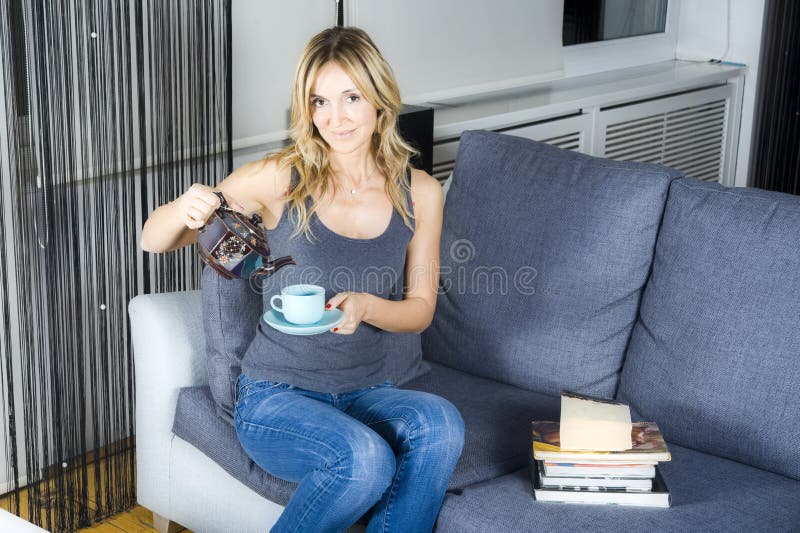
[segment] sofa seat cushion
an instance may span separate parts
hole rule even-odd
[[[208,386],[194,386],[180,389],[172,431],[177,436],[194,446],[219,465],[230,474],[262,496],[281,505],[286,505],[297,485],[269,474],[256,465],[246,454],[239,444],[233,425],[216,415],[214,401]]]
[[[482,533],[487,531],[546,532],[554,533],[583,531],[595,533],[629,531],[699,532],[766,531],[785,532],[796,531],[800,521],[800,482],[780,475],[671,444],[672,461],[660,466],[672,498],[671,509],[639,508],[536,502],[533,496],[529,468],[524,468],[513,473],[457,491],[446,495],[435,530],[441,533]]]
[[[800,479],[800,320],[800,197],[753,189],[733,189],[692,179],[681,179],[672,184],[656,251],[652,274],[643,295],[640,313],[627,353],[618,395],[643,419],[656,421],[668,441]]]
[[[563,388],[609,397],[615,394],[623,357],[637,313],[641,291],[649,274],[656,238],[670,181],[680,175],[676,170],[649,164],[610,161],[572,152],[519,137],[483,131],[469,131],[462,134],[453,177],[445,206],[441,248],[441,288],[433,323],[423,334],[423,354],[432,361],[544,394],[559,395]]]
[[[448,399],[459,409],[465,424],[465,442],[461,457],[451,478],[449,487],[453,489],[462,487],[511,472],[528,463],[530,440],[530,422],[536,419],[557,420],[560,412],[560,398],[529,391],[488,379],[475,376],[437,364],[431,363],[437,369],[410,382],[405,388],[430,392]]]
[[[558,417],[560,398],[547,396],[470,375],[433,363],[431,371],[403,386],[405,388],[435,393],[449,400],[459,409],[465,422],[466,430],[464,451],[449,484],[449,489],[456,489],[514,471],[527,464],[531,420]],[[284,506],[297,485],[272,476],[253,463],[239,445],[234,428],[216,415],[215,405],[207,386],[183,388],[179,395],[173,429],[174,434],[193,445],[235,477],[264,497]]]

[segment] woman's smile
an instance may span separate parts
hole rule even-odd
[[[334,136],[339,139],[343,139],[347,138],[351,136],[355,130],[356,129],[352,129],[340,133],[336,132],[334,132]]]

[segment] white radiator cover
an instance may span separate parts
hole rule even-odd
[[[537,140],[567,149],[611,159],[659,163],[672,167],[699,179],[733,186],[740,119],[743,70],[717,70],[718,77],[699,76],[713,71],[701,66],[670,62],[662,67],[667,71],[688,68],[698,78],[693,85],[690,76],[676,78],[671,88],[669,79],[652,85],[653,68],[638,81],[634,76],[625,83],[610,84],[601,78],[593,76],[584,78],[585,88],[577,80],[559,96],[559,86],[554,86],[545,99],[537,95],[529,97],[532,104],[543,102],[526,108],[514,102],[521,100],[519,96],[510,98],[506,108],[497,105],[497,99],[483,107],[504,112],[479,114],[480,103],[462,103],[462,107],[470,120],[451,121],[460,111],[453,107],[443,109],[445,121],[440,120],[435,133],[433,160],[433,175],[440,180],[446,179],[453,170],[461,131],[471,129],[485,129]],[[568,112],[552,116],[554,111],[563,110]],[[531,118],[525,122],[518,120],[526,115]],[[575,99],[570,101],[570,90]],[[614,88],[604,92],[603,87]]]
[[[727,148],[726,129],[730,107],[731,87],[728,85],[605,110],[599,112],[597,153],[610,159],[660,163],[677,169],[688,175],[702,180],[722,182],[725,157]]]

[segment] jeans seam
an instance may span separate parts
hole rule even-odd
[[[284,432],[306,439],[322,446],[333,452],[336,457],[337,462],[342,458],[336,449],[325,442],[314,437],[303,433],[284,428],[278,428],[261,424],[254,423],[246,420],[240,415],[239,418],[242,425],[252,426],[278,432]]]
[[[387,531],[387,526],[389,515],[390,504],[396,492],[397,481],[401,475],[401,471],[406,459],[406,454],[402,454],[400,462],[396,467],[395,475],[393,478],[391,488],[390,486],[383,521],[383,531]],[[415,426],[402,417],[392,417],[366,423],[368,427],[384,422],[396,420],[401,421],[407,425],[411,432],[416,430]],[[411,441],[411,435],[409,434],[408,440]]]
[[[408,427],[412,431],[417,431],[418,428],[403,417],[394,417],[390,418],[386,418],[378,420],[368,422],[366,425],[371,426],[374,424],[378,424],[382,423],[396,420],[404,422]]]
[[[313,501],[307,504],[302,516],[298,519],[296,525],[292,531],[297,532],[303,521],[306,517],[313,506],[321,496],[333,483],[335,479],[338,475],[333,472],[333,475],[323,489],[317,492]]]
[[[389,496],[387,499],[387,503],[384,515],[383,524],[383,531],[387,531],[390,512],[390,504],[395,495],[396,491],[397,481],[401,474],[402,469],[406,459],[405,454],[404,454],[401,460],[399,465],[397,465],[396,470],[395,476],[392,482],[392,486],[390,488]]]

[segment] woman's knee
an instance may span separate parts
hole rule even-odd
[[[460,453],[463,448],[465,432],[465,425],[460,412],[453,404],[442,397],[441,402],[441,408],[444,420],[444,424],[447,429],[447,433],[445,437],[451,449],[456,450]]]
[[[366,497],[377,500],[390,485],[394,476],[396,467],[396,459],[393,451],[386,441],[381,438],[378,434],[366,428],[349,435],[338,447],[337,457],[334,463],[329,465],[329,470],[336,475],[353,482],[353,486],[365,493]]]
[[[414,410],[412,423],[417,429],[417,438],[425,438],[429,443],[441,446],[448,449],[460,452],[463,448],[465,427],[463,419],[457,408],[449,401],[442,397],[431,394],[425,394],[425,400],[420,407]]]

